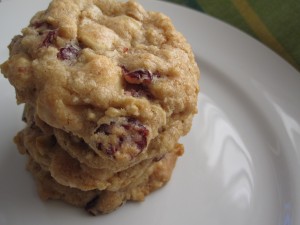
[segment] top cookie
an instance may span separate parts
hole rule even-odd
[[[22,30],[22,34],[15,37],[9,47],[11,57],[0,67],[3,73],[15,88],[18,103],[28,103],[35,107],[36,112],[39,118],[51,126],[68,132],[81,138],[100,156],[107,159],[126,162],[132,161],[137,155],[144,154],[147,159],[147,149],[151,142],[155,141],[160,134],[176,127],[175,140],[167,140],[166,145],[174,146],[177,142],[179,137],[189,131],[193,114],[197,111],[196,102],[198,91],[199,70],[195,62],[191,48],[182,35],[176,31],[169,18],[160,13],[146,11],[135,1],[121,2],[110,0],[53,0],[47,10],[39,12],[32,18],[28,27]]]

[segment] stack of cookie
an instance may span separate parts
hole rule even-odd
[[[28,27],[22,30],[22,35],[15,36],[9,47],[11,57],[0,67],[3,73],[15,88],[18,103],[25,103],[23,120],[26,124],[25,128],[16,135],[15,141],[21,153],[29,156],[28,169],[36,179],[40,198],[45,199],[61,199],[71,204],[82,207],[94,214],[111,212],[128,200],[141,201],[148,194],[164,185],[169,179],[176,162],[177,157],[183,154],[183,146],[178,143],[179,138],[187,133],[190,129],[193,116],[197,111],[197,102],[199,71],[191,49],[182,35],[176,31],[169,18],[159,13],[145,11],[142,6],[133,1],[121,2],[110,0],[53,0],[47,10],[39,12],[32,18]]]

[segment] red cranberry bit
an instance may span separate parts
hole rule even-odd
[[[158,74],[152,74],[150,71],[142,69],[129,72],[129,70],[123,66],[121,66],[122,70],[122,73],[124,78],[127,82],[125,85],[125,93],[126,95],[130,95],[134,97],[140,97],[153,98],[153,97],[149,91],[147,85],[151,83],[153,79],[161,76]]]
[[[105,148],[105,153],[110,156],[112,156],[119,150],[117,149],[121,146],[116,147],[118,146],[114,146],[110,145],[106,150]]]
[[[57,58],[61,60],[72,60],[76,59],[79,54],[79,49],[71,45],[66,46],[68,47],[62,48],[60,49],[57,55]]]
[[[94,133],[96,134],[97,133],[105,133],[103,134],[107,135],[111,134],[112,130],[112,128],[115,124],[115,122],[113,121],[111,121],[110,124],[101,124],[96,130]]]
[[[131,138],[132,140],[137,146],[140,150],[142,150],[146,147],[147,143],[147,137],[149,134],[149,130],[139,121],[135,119],[131,118],[128,119],[128,124],[124,124],[123,127],[131,134]]]
[[[153,74],[149,71],[145,69],[141,69],[132,71],[128,71],[123,65],[122,68],[123,75],[126,81],[131,84],[150,84],[153,79]]]
[[[147,138],[149,134],[149,130],[139,121],[133,118],[124,118],[119,122],[115,122],[113,121],[108,124],[102,124],[95,130],[94,134],[105,135],[109,136],[114,135],[117,141],[116,143],[101,143],[101,142],[97,144],[97,148],[105,153],[110,156],[114,156],[116,152],[121,151],[123,144],[127,143],[127,145],[132,145],[132,143],[136,145],[138,151],[136,155],[140,153],[147,145]]]
[[[123,49],[123,53],[127,53],[129,50],[130,49],[126,47],[124,48]]]
[[[34,22],[32,25],[33,27],[37,29],[45,25],[45,22]]]
[[[141,85],[145,86],[149,84],[153,81],[153,79],[161,77],[159,73],[153,73],[150,71],[146,69],[141,69],[130,71],[124,66],[121,66],[122,70],[122,73],[124,78],[129,84],[138,85],[143,84]]]
[[[146,147],[147,143],[147,134],[149,134],[143,131],[140,131],[142,132],[137,135],[133,136],[133,140],[136,144],[139,149],[142,150]]]
[[[53,43],[57,36],[57,30],[51,30],[53,31],[49,31],[42,43],[42,47],[46,47],[47,48]]]
[[[108,156],[112,156],[112,158],[117,151],[118,151],[121,146],[123,142],[124,141],[120,140],[124,138],[123,137],[119,138],[119,144],[118,142],[117,146],[112,146],[114,145],[110,144],[109,145],[106,149],[102,143],[98,143],[97,148],[97,149],[105,152]]]
[[[104,151],[107,155],[112,156],[118,151],[124,140],[124,138],[123,136],[119,136],[118,138],[119,140],[117,145],[115,146],[114,146],[111,144],[108,145],[108,147],[105,147],[102,143],[98,143],[97,146],[98,149]],[[100,133],[107,135],[107,136],[112,134],[113,127],[117,125],[116,124],[114,121],[112,121],[108,124],[102,124],[96,129],[95,134]]]

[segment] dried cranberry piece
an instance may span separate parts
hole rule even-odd
[[[151,72],[147,70],[141,69],[143,70],[137,70],[129,72],[124,74],[124,77],[126,81],[132,84],[148,84],[153,80],[153,76]]]
[[[97,196],[90,200],[85,206],[85,210],[89,212],[90,214],[94,215],[98,214],[94,211],[96,210],[93,210],[96,206],[99,200],[99,195],[97,195]]]
[[[53,43],[57,36],[57,30],[52,30],[48,32],[45,38],[42,43],[42,47],[46,47],[47,48]]]
[[[106,150],[105,148],[105,153],[110,156],[112,156],[117,152],[119,148],[118,147],[120,146],[116,147],[118,146],[114,146],[110,145]]]
[[[123,49],[123,53],[127,53],[129,50],[129,48],[125,47]]]
[[[114,145],[110,144],[109,145],[106,149],[102,143],[98,143],[97,148],[99,150],[103,151],[109,156],[114,156],[114,155],[119,149],[120,148],[123,141],[119,138],[119,144],[118,142],[117,146],[112,146]]]
[[[65,47],[60,49],[57,55],[57,57],[61,60],[71,60],[76,59],[79,54],[79,48],[77,47],[72,46],[74,45],[69,45]]]
[[[112,121],[108,124],[102,124],[96,129],[94,133],[99,135],[100,143],[97,143],[97,148],[102,151],[109,156],[114,157],[115,153],[122,150],[123,145],[130,146],[134,143],[138,150],[135,154],[129,153],[133,156],[135,156],[141,152],[147,145],[147,138],[149,134],[149,130],[138,120],[134,118],[126,118],[122,117],[119,121]],[[103,135],[110,136],[111,134],[115,143],[107,142],[110,138],[105,138]]]
[[[141,97],[145,97],[150,99],[154,98],[146,85],[146,84],[150,84],[152,80],[156,77],[160,77],[160,75],[158,74],[153,74],[148,71],[144,70],[143,71],[147,71],[146,72],[144,77],[142,74],[142,70],[138,70],[136,71],[130,72],[123,66],[121,66],[123,76],[126,81],[124,89],[125,89],[125,95],[127,95],[132,96],[137,98]]]
[[[97,146],[98,149],[104,151],[107,155],[112,156],[116,153],[123,142],[125,137],[121,136],[117,138],[119,139],[117,146],[113,146],[112,144],[109,144],[109,146],[105,148],[103,144],[102,143],[98,143]],[[98,127],[94,133],[96,134],[98,133],[102,133],[106,135],[110,135],[112,134],[112,130],[115,125],[115,123],[116,122],[112,121],[108,124],[102,124]]]
[[[139,121],[133,118],[128,118],[128,123],[123,125],[124,128],[131,134],[131,138],[132,140],[137,146],[140,150],[142,150],[146,147],[147,143],[147,137],[149,134],[149,130]]]
[[[41,27],[46,23],[44,22],[34,22],[32,25],[33,27],[37,29]]]
[[[139,149],[142,150],[146,147],[147,143],[147,135],[146,137],[145,132],[144,132],[139,135],[134,137],[134,139],[133,139]]]
[[[132,71],[127,70],[123,65],[122,68],[122,72],[125,79],[128,83],[133,84],[149,84],[152,82],[154,75],[148,70],[144,69],[140,69]]]
[[[98,127],[94,133],[105,133],[107,136],[110,132],[109,131],[110,125],[108,124],[101,124],[99,128]]]

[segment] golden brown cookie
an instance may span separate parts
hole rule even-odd
[[[171,153],[168,154],[159,161],[154,163],[141,177],[128,187],[114,192],[112,191],[103,191],[97,190],[83,191],[79,189],[65,186],[60,184],[55,181],[48,171],[42,169],[40,165],[30,158],[29,159],[27,167],[35,177],[38,187],[39,196],[44,200],[53,199],[58,199],[79,207],[84,207],[89,212],[94,215],[101,213],[108,213],[114,210],[120,206],[125,202],[129,200],[136,201],[143,201],[147,195],[166,184],[170,178],[178,156],[183,154],[183,145],[177,145],[175,150]]]
[[[135,1],[123,2],[108,0],[53,0],[47,10],[37,13],[32,19],[28,27],[24,28],[21,35],[15,37],[10,46],[10,58],[0,67],[3,73],[16,89],[17,99],[19,103],[27,102],[35,106],[38,117],[49,125],[73,134],[81,138],[101,157],[123,163],[132,163],[137,156],[146,154],[144,158],[148,157],[148,146],[157,144],[160,140],[156,138],[175,124],[178,135],[168,140],[168,144],[174,146],[178,141],[179,137],[186,134],[190,128],[192,116],[197,111],[196,104],[197,94],[199,90],[198,84],[199,72],[191,48],[182,35],[176,31],[169,18],[160,13],[146,11]]]
[[[84,142],[84,140],[70,133],[68,133],[60,129],[53,128],[48,125],[38,117],[33,106],[26,104],[23,115],[23,120],[27,122],[28,126],[37,126],[45,134],[51,135],[55,135],[56,140],[63,149],[68,152],[70,156],[77,159],[81,163],[83,163],[87,165],[92,168],[99,169],[108,169],[117,172],[124,170],[137,164],[147,159],[158,158],[169,152],[173,150],[174,148],[173,142],[169,142],[170,139],[179,137],[178,128],[180,124],[176,124],[170,125],[168,130],[163,131],[151,144],[148,148],[147,154],[142,155],[138,155],[132,162],[128,163],[117,163],[113,160],[103,158],[97,154],[91,149],[89,145]],[[127,136],[131,134],[125,134]]]
[[[73,158],[59,146],[54,135],[44,134],[37,126],[30,126],[32,127],[27,127],[16,136],[15,141],[21,152],[25,151],[31,156],[32,160],[39,164],[44,170],[49,171],[52,177],[59,183],[66,186],[80,189],[85,191],[94,189],[114,191],[124,188],[134,182],[153,164],[155,160],[151,158],[143,161],[125,170],[117,172],[107,169],[94,169],[85,164],[81,164],[80,162]]]

